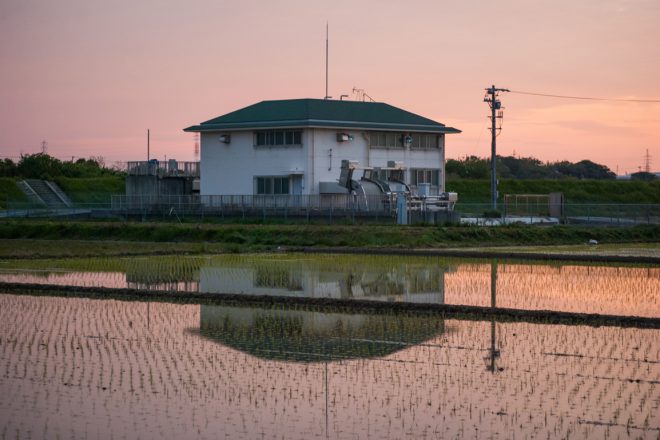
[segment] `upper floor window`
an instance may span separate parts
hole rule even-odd
[[[373,147],[396,148],[403,148],[403,134],[395,132],[376,132],[374,131],[369,133],[370,146]]]
[[[272,146],[295,145],[302,145],[302,130],[267,130],[265,131],[257,131],[255,134],[255,146]]]
[[[439,135],[435,134],[421,133],[411,133],[412,139],[411,148],[418,149],[439,149]]]
[[[414,149],[438,149],[440,145],[440,136],[436,134],[424,133],[379,132],[373,131],[369,133],[370,147],[391,148],[399,148],[410,147]]]

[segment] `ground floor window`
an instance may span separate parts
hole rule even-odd
[[[411,171],[411,185],[418,185],[423,183],[427,183],[433,186],[439,186],[439,169],[432,169],[412,168]]]
[[[265,194],[265,195],[272,194],[290,194],[289,186],[289,176],[281,177],[268,176],[266,177],[256,177],[256,193],[260,195]]]

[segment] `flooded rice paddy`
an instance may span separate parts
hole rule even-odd
[[[658,438],[660,431],[660,330],[468,321],[405,313],[386,315],[323,311],[300,308],[271,309],[206,304],[196,305],[0,294],[0,438],[503,438]]]
[[[118,258],[0,261],[0,281],[95,287],[131,288],[147,290],[170,290],[209,293],[221,293],[392,301],[480,306],[650,317],[660,317],[660,268],[567,263],[481,262],[433,257],[346,255],[264,254],[256,255],[137,257]]]
[[[0,292],[0,438],[266,438],[270,439],[463,438],[660,438],[660,330],[449,318],[439,314],[393,311],[382,313],[306,305],[264,306],[208,301],[199,304],[21,295]],[[0,281],[80,286],[268,295],[474,305],[660,317],[660,267],[560,264],[375,256],[266,254],[262,255],[199,256],[0,261]]]

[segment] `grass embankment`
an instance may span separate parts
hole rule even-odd
[[[355,299],[296,296],[280,296],[215,293],[199,293],[171,290],[145,290],[125,288],[90,287],[0,282],[0,288],[13,294],[20,294],[36,296],[48,296],[127,301],[143,301],[179,304],[199,304],[256,307],[269,310],[304,311],[327,313],[353,313],[382,315],[395,314],[399,318],[407,316],[420,319],[435,315],[440,319],[452,319],[482,321],[488,319],[500,322],[526,322],[536,324],[587,325],[596,327],[607,326],[656,329],[660,328],[660,319],[652,317],[623,316],[526,309],[497,308],[469,305],[418,303],[399,301],[376,301]]]
[[[109,176],[107,177],[85,178],[78,178],[58,177],[53,179],[70,198],[74,203],[82,205],[86,205],[90,207],[98,207],[109,206],[112,194],[125,194],[125,178],[121,176]],[[12,203],[19,206],[30,201],[18,187],[17,182],[23,178],[0,177],[0,209],[5,209],[11,206]]]
[[[112,195],[125,193],[125,178],[121,176],[110,176],[106,177],[86,178],[76,178],[60,177],[53,179],[71,199],[75,204],[90,205],[109,205],[111,200]]]
[[[582,244],[591,239],[604,243],[660,242],[660,226],[648,225],[625,228],[590,228],[571,226],[538,227],[522,226],[484,227],[464,226],[448,227],[416,226],[290,225],[230,225],[151,223],[29,221],[6,221],[0,223],[0,239],[23,239],[118,240],[132,242],[165,242],[212,243],[220,251],[248,251],[269,250],[279,246],[293,248],[301,247],[376,248],[416,249],[525,245],[531,246],[569,244]]]
[[[553,192],[562,192],[567,203],[649,203],[656,204],[660,203],[660,180],[652,181],[586,180],[519,180],[501,179],[498,188],[500,194],[547,194]],[[488,203],[490,199],[490,180],[448,179],[446,183],[447,191],[453,191],[458,193],[460,203]]]
[[[5,177],[0,177],[0,209],[5,209],[8,207],[8,203],[13,202],[19,202],[23,203],[28,201],[26,196],[23,193],[17,186],[17,181],[15,178]]]

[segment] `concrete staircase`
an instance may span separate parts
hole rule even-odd
[[[18,183],[18,187],[24,192],[30,201],[36,204],[43,205],[48,208],[54,209],[69,208],[73,207],[73,203],[65,193],[60,189],[58,185],[53,182],[35,179],[26,179]]]

